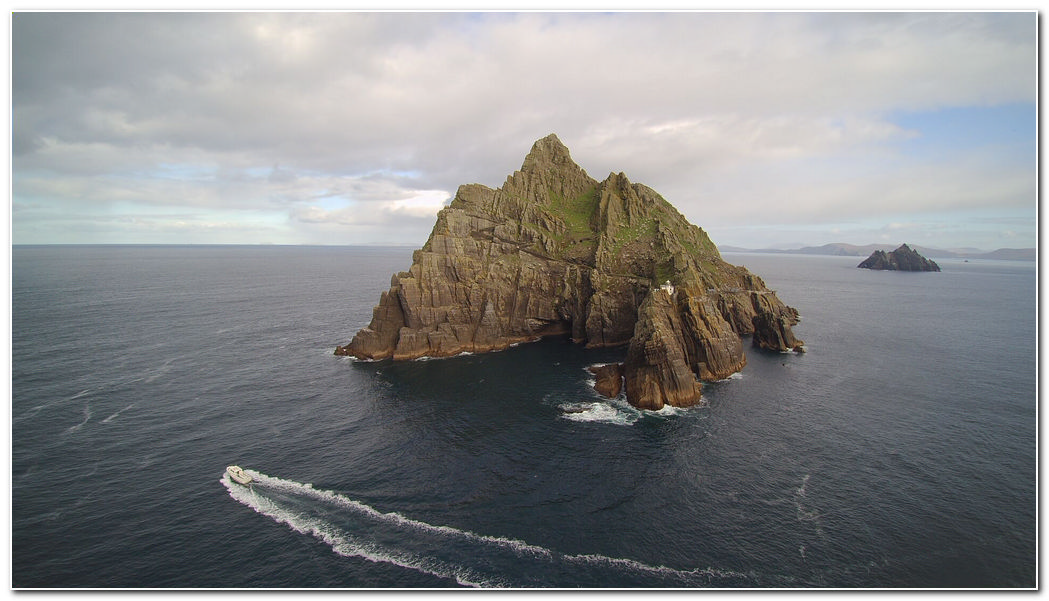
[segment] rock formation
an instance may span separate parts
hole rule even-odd
[[[623,384],[623,365],[618,363],[614,363],[598,366],[591,366],[587,370],[595,376],[595,382],[594,387],[596,391],[604,396],[611,398],[615,398],[620,394]]]
[[[924,257],[912,249],[906,244],[902,244],[899,248],[888,253],[880,250],[875,251],[856,267],[876,270],[923,271],[939,272],[940,268],[935,262]]]
[[[701,396],[701,385],[691,367],[688,354],[689,338],[682,314],[672,293],[664,290],[654,290],[642,303],[633,337],[630,341],[624,368],[624,377],[627,396],[631,403],[639,408],[657,410],[668,404],[675,406],[687,406],[695,403]],[[744,360],[742,352],[735,354],[732,347],[729,361],[738,360],[740,369]],[[740,346],[736,337],[736,347]]]
[[[803,342],[795,338],[791,329],[791,322],[787,317],[769,312],[762,312],[754,317],[754,328],[753,345],[770,350],[777,350],[790,349],[796,352],[805,352]]]
[[[477,184],[461,185],[450,205],[440,212],[427,243],[414,253],[410,270],[394,275],[374,310],[371,323],[334,353],[368,359],[409,359],[491,351],[552,335],[564,335],[590,347],[629,345],[622,371],[628,401],[636,406],[657,409],[666,404],[685,407],[700,400],[700,380],[719,380],[743,368],[746,361],[740,336],[754,334],[754,343],[779,351],[801,347],[789,330],[798,320],[797,311],[783,304],[761,279],[742,268],[725,262],[704,231],[693,225],[656,192],[615,172],[599,183],[572,161],[568,150],[554,134],[536,142],[520,167],[498,190]]]

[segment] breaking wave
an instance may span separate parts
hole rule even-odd
[[[613,401],[607,402],[588,402],[566,403],[559,406],[562,411],[561,418],[581,422],[601,422],[619,425],[632,425],[642,417],[642,412],[629,406],[623,408]]]
[[[598,422],[616,425],[629,426],[646,417],[664,418],[682,415],[688,412],[691,408],[683,408],[666,405],[659,410],[644,410],[636,408],[627,402],[624,393],[614,399],[610,399],[600,396],[595,391],[594,396],[601,399],[596,401],[586,401],[564,402],[557,406],[562,411],[560,418],[580,422]],[[588,385],[593,385],[589,380]]]
[[[471,356],[475,354],[474,352],[467,351],[463,351],[454,355],[440,356],[421,356],[414,359],[412,361],[421,362],[450,359],[458,357]]]

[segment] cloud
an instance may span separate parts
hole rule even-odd
[[[372,202],[365,207],[357,204],[336,209],[327,209],[314,205],[295,208],[291,213],[292,220],[299,222],[317,224],[335,224],[353,226],[388,225],[405,224],[408,220],[431,225],[440,210],[445,207],[450,199],[444,191],[436,190],[417,191],[411,196],[392,201]]]
[[[977,202],[976,191],[1007,196],[1011,202],[1032,202],[1033,168],[1000,165],[956,174],[957,186],[944,184],[948,169],[930,162],[910,166],[899,161],[899,148],[924,132],[893,119],[897,112],[1035,102],[1035,13],[849,13],[16,13],[11,21],[14,203],[45,202],[113,207],[115,202],[228,211],[283,211],[287,223],[361,228],[400,216],[426,217],[434,207],[404,205],[434,190],[450,196],[459,184],[477,182],[497,187],[520,162],[534,140],[556,131],[577,161],[597,178],[618,170],[658,190],[702,226],[781,214],[785,220],[824,222],[855,213],[875,189],[887,206],[942,207],[952,195],[964,206]],[[987,154],[976,147],[964,154],[974,165]],[[17,216],[13,228],[17,241],[27,222]]]
[[[287,169],[281,169],[278,163],[274,165],[267,178],[267,181],[271,183],[284,184],[294,182],[297,178],[296,174],[292,171]]]

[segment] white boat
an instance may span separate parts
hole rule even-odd
[[[226,467],[226,473],[230,478],[232,480],[243,485],[247,485],[254,481],[252,477],[245,472],[241,467],[234,465]]]

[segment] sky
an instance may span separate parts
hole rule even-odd
[[[11,241],[15,244],[397,244],[418,247],[426,241],[436,215],[463,183],[499,187],[521,164],[534,141],[556,132],[576,162],[598,181],[615,171],[656,190],[721,246],[790,248],[835,242],[985,249],[1035,247],[1037,239],[1037,13],[937,12],[384,12],[203,12],[14,13],[11,19]]]

